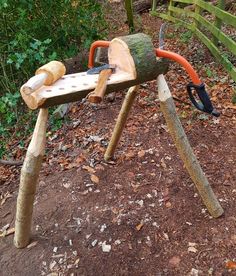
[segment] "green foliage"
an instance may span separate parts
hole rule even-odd
[[[185,43],[189,42],[193,35],[193,32],[190,30],[186,31],[182,33],[181,32],[180,39],[183,43]]]
[[[207,66],[206,71],[207,77],[211,78],[211,76],[212,78],[214,74],[212,70],[208,67]]]
[[[81,50],[86,48],[88,49],[93,41],[102,38],[105,34],[106,24],[104,20],[102,7],[97,0],[76,0],[72,1],[68,0],[59,1],[49,0],[0,0],[0,38],[0,49],[1,53],[0,60],[0,116],[1,120],[0,127],[0,138],[8,135],[11,128],[19,119],[22,123],[22,113],[23,105],[20,105],[20,98],[19,89],[22,84],[33,75],[36,69],[42,65],[52,60],[62,60],[66,58],[75,56]]]

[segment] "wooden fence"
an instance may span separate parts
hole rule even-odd
[[[222,10],[224,1],[220,0],[218,7],[215,6],[205,1],[199,0],[171,0],[168,9],[168,14],[159,14],[160,17],[169,21],[182,24],[193,32],[208,48],[215,57],[225,68],[229,73],[233,80],[236,81],[236,64],[234,64],[233,60],[236,61],[236,17],[228,12]],[[221,29],[222,24],[235,28],[234,37],[231,34],[231,37],[223,32]],[[187,8],[176,7],[176,3],[184,3],[179,5],[184,6],[184,4],[193,5],[194,12]],[[218,46],[219,43],[225,46],[227,50],[220,50]]]

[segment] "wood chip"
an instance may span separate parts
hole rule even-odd
[[[140,231],[141,229],[144,225],[143,221],[142,223],[141,221],[136,227],[137,231]]]
[[[28,249],[33,247],[37,245],[38,241],[35,241],[31,243],[27,246]]]
[[[79,261],[80,263],[80,258],[79,258],[75,260],[74,265],[78,265]]]
[[[93,183],[97,184],[99,183],[99,179],[96,175],[92,174],[90,178],[92,182],[95,182]]]
[[[3,231],[0,235],[0,237],[5,237],[14,233],[15,232],[15,228],[10,228],[10,229]]]
[[[188,252],[196,253],[198,251],[195,247],[191,246],[189,247],[188,248]]]

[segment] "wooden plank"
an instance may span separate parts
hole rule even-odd
[[[222,54],[214,44],[199,30],[192,24],[189,24],[180,19],[175,18],[171,16],[166,16],[162,14],[161,13],[161,17],[170,21],[183,24],[183,26],[193,31],[196,36],[206,45],[211,52],[214,57],[220,62],[229,73],[233,80],[236,81],[236,69],[230,61],[222,55]]]
[[[195,11],[194,11],[196,15],[201,15],[203,10],[197,5],[195,5]],[[199,22],[195,19],[194,23],[196,27],[199,27]]]
[[[195,14],[195,19],[205,27],[220,41],[236,56],[236,42],[226,35],[219,29],[204,18],[202,16]]]
[[[236,27],[236,16],[233,15],[225,11],[224,11],[217,7],[212,5],[212,4],[205,2],[207,1],[197,0],[172,0],[175,2],[190,4],[195,4],[214,15],[225,23],[234,27]]]
[[[236,69],[230,61],[222,55],[222,54],[218,49],[202,32],[197,29],[196,28],[195,33],[200,40],[206,45],[211,52],[216,58],[225,68],[229,73],[234,81],[236,81]]]
[[[217,17],[215,19],[215,27],[219,29],[221,29],[222,24],[222,20]],[[222,10],[225,10],[225,0],[218,0],[217,6]],[[219,40],[218,37],[219,36],[214,36],[212,41],[214,41],[212,42],[216,45],[218,45]]]
[[[189,16],[195,19],[196,20],[209,30],[216,38],[220,41],[235,55],[236,55],[236,42],[226,35],[219,29],[203,17],[200,15],[195,13],[188,10],[184,10],[179,8],[174,7],[170,7],[170,9],[171,11],[182,15],[183,14],[187,16]]]

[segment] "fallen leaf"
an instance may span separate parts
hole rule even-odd
[[[226,264],[226,268],[229,269],[236,269],[236,262],[232,261],[227,261]]]
[[[145,150],[142,150],[138,152],[138,157],[141,158],[145,156]]]
[[[236,105],[229,105],[224,108],[235,109],[236,109]]]
[[[89,173],[94,174],[96,171],[92,168],[89,166],[83,165],[82,167],[83,169],[88,171]]]
[[[169,263],[171,266],[178,267],[181,260],[179,256],[173,256],[169,261]]]
[[[97,184],[99,183],[99,179],[96,175],[92,174],[90,178],[92,182],[95,182],[93,183]]]
[[[142,223],[141,221],[136,227],[137,231],[140,231],[141,229],[144,225],[143,221]]]

